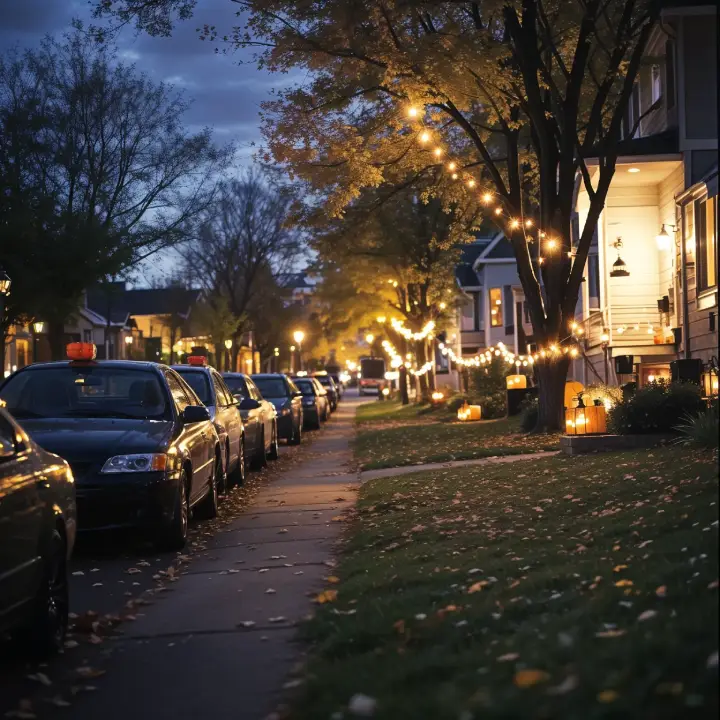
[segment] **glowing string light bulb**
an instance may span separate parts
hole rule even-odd
[[[488,204],[491,202],[493,197],[491,193],[487,192],[483,194],[482,199],[483,203]]]
[[[412,106],[408,108],[407,113],[409,117],[414,118],[418,116],[419,112],[417,108],[413,106]]]
[[[448,165],[448,169],[451,171],[453,171],[455,170],[457,166],[455,162],[450,162]]]
[[[510,223],[511,230],[512,229],[516,229],[520,227],[520,221],[516,219],[512,219]]]
[[[443,153],[443,151],[441,148],[437,147],[438,148],[435,148],[433,152],[436,157],[441,157]]]
[[[472,188],[475,186],[476,182],[475,180],[471,178],[467,182],[468,187]]]
[[[431,138],[430,133],[426,131],[425,131],[421,133],[419,137],[419,141],[424,144],[425,143],[429,142]]]

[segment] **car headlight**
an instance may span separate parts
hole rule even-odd
[[[101,473],[122,473],[164,471],[168,465],[168,456],[165,454],[130,454],[114,456],[108,459],[103,466]]]

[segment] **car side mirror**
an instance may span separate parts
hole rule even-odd
[[[296,391],[292,393],[292,397],[302,397],[302,392],[298,391]]]
[[[208,410],[205,406],[189,405],[184,410],[181,417],[184,423],[189,424],[206,421],[210,420],[210,414]]]
[[[244,398],[240,401],[239,406],[241,410],[254,410],[260,408],[260,402],[254,399],[250,398]]]

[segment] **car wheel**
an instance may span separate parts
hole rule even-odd
[[[288,445],[300,445],[302,438],[302,422],[300,419],[296,425],[294,422],[291,436],[288,441]]]
[[[159,542],[163,549],[170,550],[181,550],[185,545],[187,537],[189,516],[188,493],[188,478],[186,470],[183,469],[179,480],[173,512],[173,517],[170,523],[161,534]]]
[[[218,486],[224,482],[223,478],[224,474],[221,457],[218,451],[216,456],[214,473],[209,482],[209,486],[207,495],[200,503],[197,508],[197,516],[199,519],[208,520],[216,518],[218,510]]]
[[[261,470],[267,466],[267,456],[265,450],[265,440],[264,427],[261,431],[261,436],[259,444],[254,453],[252,465],[252,470]]]
[[[277,460],[279,456],[279,449],[277,428],[277,424],[273,422],[272,429],[272,437],[270,450],[268,456],[268,460]]]
[[[48,554],[44,564],[43,581],[36,597],[36,605],[30,630],[33,649],[42,657],[57,653],[62,648],[68,624],[69,599],[67,569],[67,544],[58,529],[53,529]]]
[[[229,486],[240,486],[244,484],[245,480],[246,466],[244,437],[241,437],[239,445],[238,462],[236,467],[231,474],[229,480]]]

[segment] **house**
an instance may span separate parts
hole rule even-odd
[[[304,272],[297,272],[293,273],[285,273],[277,277],[278,284],[286,297],[285,306],[295,305],[302,307],[310,305],[315,291],[315,282],[311,276]]]
[[[132,326],[135,330],[132,343],[128,342],[128,356],[138,359],[173,361],[176,345],[185,334],[184,330],[193,308],[201,297],[202,291],[181,286],[146,289],[128,289],[125,282],[115,282],[93,288],[86,293],[86,309],[111,319],[110,328],[111,347],[109,357],[121,357],[112,328],[123,317],[132,321]]]
[[[717,225],[717,11],[714,3],[668,2],[652,35],[624,123],[625,134],[617,167],[589,256],[577,316],[585,331],[587,361],[576,360],[574,375],[585,382],[623,383],[636,375],[640,385],[662,378],[671,379],[673,362],[676,377],[697,379],[697,373],[718,355]],[[582,183],[577,182],[575,236],[587,216],[588,199]],[[596,161],[588,160],[591,177],[597,176]]]

